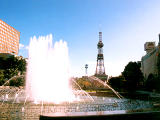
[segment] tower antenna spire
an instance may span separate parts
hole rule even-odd
[[[102,33],[101,28],[101,24],[99,24],[99,41],[102,41]]]
[[[104,45],[102,41],[102,33],[100,30],[99,35],[99,41],[97,45],[98,52],[97,57],[97,62],[95,76],[100,78],[101,80],[106,81],[108,77],[105,73],[104,61],[103,52],[103,47]]]
[[[102,30],[102,24],[99,24],[99,32],[103,31]]]

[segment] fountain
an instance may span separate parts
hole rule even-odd
[[[72,101],[74,98],[74,96],[71,89],[69,85],[69,67],[68,50],[66,42],[61,41],[55,43],[54,47],[53,48],[52,41],[52,35],[48,35],[47,37],[39,37],[38,39],[35,37],[32,38],[29,47],[29,59],[27,71],[26,91],[28,95],[30,100],[38,101],[53,102],[58,103],[66,101]]]
[[[70,69],[69,63],[67,43],[61,40],[53,45],[52,40],[52,35],[45,36],[47,37],[42,36],[38,38],[35,37],[31,38],[29,49],[29,56],[27,70],[26,84],[25,88],[22,88],[3,86],[0,89],[0,111],[5,111],[0,113],[0,116],[6,117],[9,119],[39,119],[39,116],[62,116],[91,115],[96,113],[96,115],[105,114],[109,114],[126,113],[126,110],[132,110],[153,107],[149,102],[136,100],[132,101],[127,99],[123,99],[121,95],[119,94],[112,88],[107,84],[95,77],[91,75],[90,79],[95,80],[99,82],[113,91],[113,93],[117,95],[117,98],[107,97],[103,97],[91,96],[86,92],[81,89],[73,89],[70,85],[70,81],[75,79],[71,78],[69,73]],[[6,85],[9,81],[4,84]]]

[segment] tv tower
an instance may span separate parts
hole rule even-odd
[[[107,80],[108,77],[105,73],[104,61],[103,52],[103,47],[104,45],[102,41],[102,32],[99,32],[99,41],[97,45],[98,52],[97,56],[97,60],[96,71],[95,76],[98,77],[103,80]]]

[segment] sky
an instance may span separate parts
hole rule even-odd
[[[51,34],[53,35],[53,42],[61,40],[66,41],[69,49],[69,56],[71,67],[71,72],[72,76],[80,76],[85,75],[85,64],[88,64],[88,75],[92,75],[95,73],[96,65],[97,52],[98,34],[99,31],[102,31],[102,37],[104,45],[103,49],[104,55],[104,61],[106,73],[110,76],[116,76],[120,75],[126,65],[131,61],[140,61],[141,57],[145,55],[144,47],[144,43],[148,41],[155,41],[158,45],[158,35],[160,32],[160,0],[0,0],[0,19],[4,21],[16,29],[21,32],[20,38],[20,42],[19,55],[20,55],[26,58],[28,57],[28,47],[31,37],[36,36],[45,36]]]

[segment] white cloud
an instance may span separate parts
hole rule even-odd
[[[20,43],[19,45],[19,49],[24,49],[24,45]]]
[[[28,50],[29,48],[29,46],[25,46],[25,45],[20,43],[19,45],[19,49],[22,50],[23,49],[24,50]]]
[[[28,50],[29,48],[29,46],[24,46],[26,47],[24,48]]]

